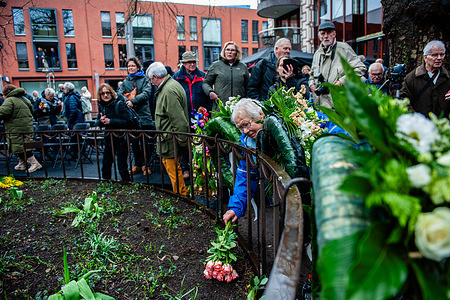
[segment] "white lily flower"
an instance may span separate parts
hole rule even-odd
[[[397,127],[397,135],[398,137],[407,141],[412,144],[415,149],[420,153],[430,152],[431,148],[431,144],[437,139],[439,135],[438,130],[436,126],[432,121],[428,119],[423,115],[419,113],[413,113],[411,114],[406,114],[402,115],[398,118],[396,123]]]
[[[436,160],[438,164],[439,164],[443,166],[450,167],[450,152],[447,152],[447,153],[443,155]]]
[[[410,181],[413,186],[419,188],[424,186],[428,184],[431,180],[431,168],[427,165],[423,164],[419,164],[414,166],[413,166],[406,169],[407,174]]]

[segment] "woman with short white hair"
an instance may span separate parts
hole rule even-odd
[[[82,93],[81,95],[82,107],[82,111],[84,118],[85,122],[87,120],[92,120],[92,114],[91,116],[92,106],[91,102],[92,96],[87,87],[83,86],[81,89]]]
[[[58,117],[61,114],[62,102],[55,98],[55,90],[51,88],[46,88],[43,93],[43,97],[39,98],[34,102],[33,106],[34,110],[33,114],[36,121],[41,125],[52,125],[57,123]]]

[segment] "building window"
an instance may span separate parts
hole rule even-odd
[[[134,17],[132,21],[133,33],[133,38],[138,40],[141,39],[146,41],[147,42],[153,42],[152,21],[152,16],[150,15],[139,15]]]
[[[63,17],[64,31],[64,36],[68,37],[72,37],[75,36],[74,27],[73,17],[73,13],[72,10],[62,10]]]
[[[114,68],[114,62],[113,49],[113,45],[109,44],[104,44],[104,50],[105,64],[105,68],[110,69],[110,68]]]
[[[258,21],[252,21],[252,42],[254,43],[258,43],[259,38],[258,33]]]
[[[267,21],[263,21],[262,24],[263,35],[262,33],[263,36],[268,36],[268,30],[267,32],[268,27],[268,23]]]
[[[153,46],[151,45],[143,45],[135,44],[135,54],[136,56],[140,61],[142,65],[149,61],[153,61]]]
[[[115,17],[116,17],[116,21],[117,37],[120,38],[124,38],[125,36],[125,25],[126,27],[125,20],[125,14],[120,12],[116,12]]]
[[[120,44],[118,45],[119,55],[119,64],[120,68],[126,68],[127,54],[126,44]]]
[[[221,48],[221,19],[202,18],[203,38],[204,51],[203,49],[204,56],[204,68],[206,71],[213,62],[219,59]]]
[[[192,41],[196,41],[198,40],[197,27],[197,17],[191,17],[189,18],[190,32],[190,40]]]
[[[184,16],[176,16],[177,28],[177,39],[180,40],[185,40],[185,23]]]
[[[182,54],[186,52],[186,46],[178,46],[178,60],[179,62],[182,58]]]
[[[247,47],[243,47],[242,50],[242,57],[244,58],[248,57],[248,48]]]
[[[195,53],[196,53],[197,57],[198,55],[198,46],[191,46],[191,51]]]
[[[12,8],[13,21],[14,27],[14,31],[15,35],[25,35],[25,26],[24,22],[23,9],[19,8]]]
[[[30,8],[29,10],[32,30],[33,40],[44,39],[50,39],[57,40],[57,32],[56,11],[53,9],[34,8]]]
[[[258,52],[258,48],[252,48],[252,54],[256,54]]]
[[[66,46],[66,51],[68,67],[70,69],[77,69],[77,59],[75,45],[74,43],[67,43]]]
[[[111,37],[111,20],[110,13],[108,12],[101,12],[101,17],[102,35],[104,37]]]
[[[28,56],[26,43],[19,42],[17,43],[16,44],[16,49],[18,64],[19,70],[28,70],[29,68]]]
[[[242,20],[241,23],[241,41],[244,42],[248,42],[248,20]]]

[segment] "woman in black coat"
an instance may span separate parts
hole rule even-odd
[[[109,84],[104,83],[99,86],[97,93],[97,97],[99,105],[99,110],[95,126],[103,127],[107,129],[128,129],[132,125],[131,116],[124,101],[118,100],[116,93]],[[113,135],[114,153],[111,141],[111,136],[107,135],[105,138],[105,145],[102,169],[102,178],[107,179],[111,179],[111,169],[115,155],[117,157],[117,162],[119,173],[123,181],[130,181],[130,176],[128,170],[127,160],[128,152],[127,142],[125,136],[121,137],[115,137],[113,133],[109,133]]]

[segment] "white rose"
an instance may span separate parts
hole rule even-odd
[[[430,167],[424,164],[419,164],[414,166],[413,166],[406,169],[407,174],[410,181],[413,186],[419,188],[424,186],[428,184],[431,180],[431,171]]]
[[[450,209],[446,207],[439,207],[428,213],[423,213],[419,215],[415,228],[415,243],[420,252],[427,258],[432,260],[439,261],[450,256]]]

